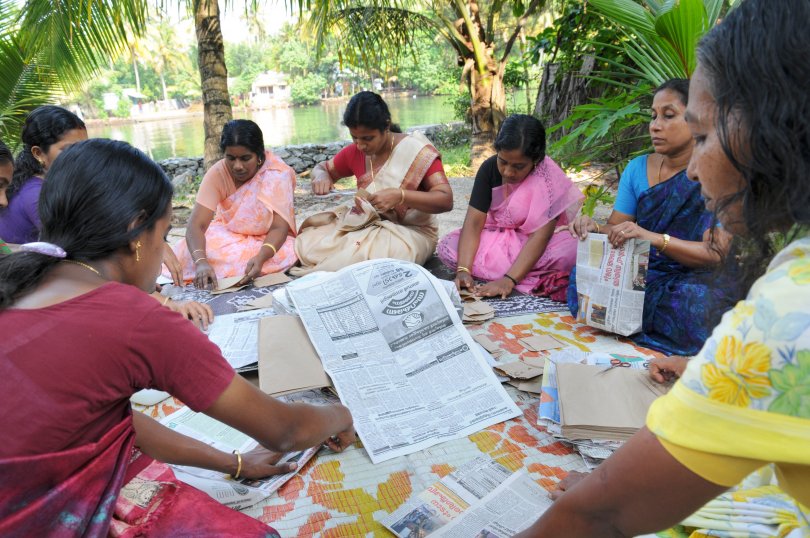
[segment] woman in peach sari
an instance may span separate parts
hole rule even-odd
[[[258,125],[249,120],[233,120],[224,126],[220,146],[226,156],[207,172],[200,187],[185,238],[173,248],[183,267],[184,280],[193,280],[196,287],[216,289],[218,279],[244,275],[246,282],[266,273],[284,272],[297,261],[294,250],[295,224],[293,200],[296,177],[294,171],[280,159],[264,149],[263,135]]]

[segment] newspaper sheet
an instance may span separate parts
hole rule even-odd
[[[273,308],[262,309],[217,316],[208,329],[208,338],[219,347],[223,355],[233,368],[239,370],[251,365],[258,367],[258,343],[259,321],[263,317],[275,315]]]
[[[521,470],[513,474],[463,514],[439,530],[436,535],[448,538],[505,538],[513,536],[527,528],[543,514],[552,504],[547,492],[531,479],[525,471]]]
[[[307,285],[299,285],[288,291],[314,346],[342,401],[352,412],[355,427],[373,463],[413,453],[445,441],[466,436],[519,415],[520,411],[502,387],[461,321],[444,288],[421,266],[397,260],[381,259],[356,264]]]
[[[627,239],[620,248],[613,248],[605,234],[589,233],[585,240],[577,243],[576,281],[579,303],[578,321],[600,329],[626,336],[641,331],[642,321],[647,270],[649,262],[650,242],[645,240]]]
[[[480,499],[484,497],[510,476],[511,472],[500,464],[486,457],[480,456],[463,465],[406,502],[380,522],[399,537],[403,538],[429,535],[461,514]]]
[[[227,475],[214,471],[193,467],[174,465],[172,467],[178,479],[199,489],[226,506],[239,510],[249,507],[270,496],[295,475],[297,471],[256,480],[246,479],[233,480]],[[203,414],[185,407],[162,419],[162,424],[180,433],[191,437],[225,452],[237,450],[244,453],[258,446],[257,442],[241,432]],[[321,447],[314,447],[307,450],[285,454],[279,463],[290,462],[297,462],[299,470]]]

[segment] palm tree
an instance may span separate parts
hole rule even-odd
[[[16,146],[23,121],[30,110],[42,104],[53,101],[58,94],[80,86],[107,64],[109,58],[119,55],[126,45],[129,34],[141,35],[145,26],[147,6],[146,0],[56,0],[49,2],[30,0],[21,3],[16,0],[0,0],[0,118],[0,135],[8,145]]]
[[[546,0],[494,0],[486,3],[474,0],[310,0],[303,4],[303,0],[299,0],[299,7],[309,7],[309,23],[315,30],[321,44],[327,35],[337,35],[342,46],[341,55],[344,59],[358,57],[368,66],[382,66],[386,57],[396,57],[407,50],[416,30],[428,28],[434,31],[454,49],[463,68],[463,80],[471,93],[472,143],[472,165],[476,166],[491,154],[491,143],[505,115],[505,97],[503,77],[507,59],[517,38],[530,17],[545,8]]]
[[[145,46],[151,60],[151,64],[160,78],[163,100],[168,101],[168,92],[165,78],[166,72],[171,66],[180,70],[189,62],[185,51],[178,41],[174,25],[168,20],[162,17],[158,20],[150,20],[145,42]]]

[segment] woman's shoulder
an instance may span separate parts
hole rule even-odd
[[[637,174],[642,173],[646,180],[646,170],[649,154],[645,154],[636,157],[630,160],[625,168],[625,174],[630,173]]]

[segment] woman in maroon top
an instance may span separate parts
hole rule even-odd
[[[122,142],[96,139],[78,143],[65,150],[52,166],[40,198],[43,243],[26,244],[24,250],[0,258],[0,323],[6,336],[0,352],[0,391],[4,411],[0,416],[0,430],[6,434],[0,446],[0,535],[60,535],[103,536],[108,532],[112,509],[123,483],[133,444],[151,456],[177,459],[163,428],[138,416],[136,437],[129,397],[140,388],[155,388],[170,392],[189,406],[248,434],[269,449],[279,453],[326,443],[338,451],[356,440],[349,411],[344,406],[287,405],[266,395],[232,371],[216,346],[182,316],[164,308],[148,295],[159,272],[171,217],[172,185],[158,166],[139,151]],[[210,465],[206,453],[181,453],[185,463]]]

